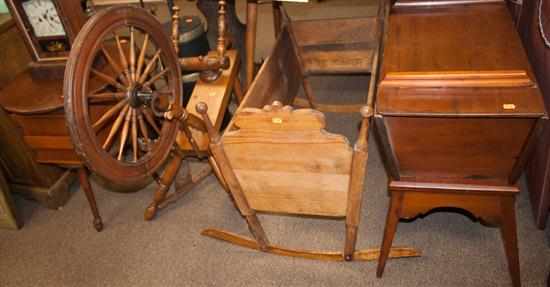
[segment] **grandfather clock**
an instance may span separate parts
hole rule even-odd
[[[86,16],[79,0],[6,0],[7,4],[16,23],[18,28],[21,32],[25,43],[32,58],[30,65],[32,76],[37,78],[62,79],[65,65],[70,49],[71,45],[80,29],[86,21]]]

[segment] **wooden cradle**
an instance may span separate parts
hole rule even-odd
[[[203,103],[197,105],[197,110],[202,116],[208,128],[214,169],[223,186],[232,197],[238,209],[245,219],[254,239],[248,239],[232,233],[213,229],[203,230],[203,235],[230,242],[245,247],[280,255],[335,261],[350,260],[375,260],[379,253],[377,249],[355,250],[367,161],[368,131],[373,112],[372,104],[375,87],[371,85],[368,92],[369,96],[360,112],[363,117],[358,139],[353,148],[344,136],[326,132],[324,115],[316,109],[294,109],[290,106],[294,101],[303,83],[302,69],[292,33],[286,25],[280,34],[271,55],[264,64],[224,134],[220,135],[212,125],[207,113],[208,107]],[[341,218],[346,218],[346,238],[343,252],[319,252],[289,249],[271,245],[256,215],[257,211],[262,212],[307,215]],[[382,35],[384,14],[379,12],[379,17],[366,18],[364,22],[370,22],[378,32],[371,35],[373,57],[371,79],[375,79],[378,64],[379,42]],[[391,257],[403,257],[418,256],[417,252],[410,248],[394,248],[391,253]]]

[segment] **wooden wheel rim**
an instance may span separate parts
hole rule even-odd
[[[92,127],[88,113],[87,90],[92,65],[104,40],[104,36],[123,26],[134,27],[147,34],[150,40],[161,53],[160,61],[170,70],[168,84],[171,91],[172,107],[181,107],[181,74],[177,56],[169,38],[165,33],[160,23],[146,11],[140,8],[128,6],[116,6],[99,12],[89,19],[75,40],[66,66],[64,88],[65,107],[68,129],[76,152],[91,170],[110,181],[120,185],[130,186],[144,181],[164,163],[175,141],[178,130],[178,121],[164,121],[158,135],[158,139],[152,150],[147,152],[145,156],[135,162],[127,162],[119,160],[104,150],[102,146],[97,139],[96,133]]]

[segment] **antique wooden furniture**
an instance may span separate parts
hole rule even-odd
[[[331,261],[376,260],[379,255],[379,249],[355,250],[366,169],[368,130],[372,109],[367,106],[361,111],[363,118],[358,140],[353,149],[344,136],[330,133],[325,130],[324,114],[312,109],[294,109],[289,106],[282,106],[281,102],[276,101],[271,105],[267,105],[262,108],[241,107],[232,121],[232,127],[221,136],[212,126],[207,115],[207,105],[201,102],[196,109],[205,119],[211,141],[210,148],[224,186],[230,193],[238,209],[246,221],[254,239],[250,239],[230,232],[213,229],[204,230],[201,234],[245,247],[279,255]],[[255,212],[295,214],[339,218],[344,217],[346,225],[346,237],[343,252],[331,252],[296,250],[277,246],[270,243]],[[410,257],[419,255],[413,248],[393,248],[390,257]],[[297,182],[303,183],[297,186]]]
[[[0,25],[0,41],[11,44],[6,46],[0,52],[0,104],[1,108],[0,113],[0,140],[0,151],[1,165],[11,190],[37,200],[48,208],[57,208],[65,204],[70,194],[68,187],[74,177],[72,173],[57,167],[61,164],[64,165],[71,156],[75,157],[66,132],[62,110],[61,88],[62,84],[61,80],[34,79],[28,65],[32,58],[26,48],[25,39],[13,18]]]
[[[32,57],[31,67],[34,77],[62,78],[66,60],[73,40],[85,21],[86,17],[79,1],[69,0],[6,0],[12,15],[24,37],[28,49]]]
[[[377,274],[382,275],[399,218],[411,219],[437,208],[457,208],[464,209],[485,224],[500,227],[510,273],[514,286],[520,286],[520,281],[515,214],[515,196],[520,191],[516,183],[536,142],[545,114],[544,106],[532,72],[504,2],[477,1],[466,5],[458,5],[452,1],[440,2],[435,6],[426,6],[425,2],[406,1],[396,3],[389,17],[389,25],[376,103],[375,123],[390,178],[389,184],[390,202]]]
[[[240,212],[245,219],[254,239],[245,238],[232,233],[214,229],[206,230],[201,234],[249,248],[280,255],[335,261],[364,260],[375,260],[378,256],[378,250],[355,251],[367,160],[368,130],[373,111],[373,102],[375,85],[371,85],[365,105],[361,110],[363,118],[357,141],[353,149],[344,136],[325,131],[325,119],[321,112],[311,109],[294,109],[290,106],[301,87],[301,79],[298,56],[292,46],[292,36],[286,25],[279,36],[273,52],[263,65],[228,128],[220,135],[209,119],[207,103],[200,103],[196,108],[205,121],[210,139],[210,147],[216,172],[224,187],[230,194]],[[255,212],[281,213],[346,218],[346,239],[343,252],[317,252],[279,247],[270,243]],[[375,59],[372,63],[372,72],[376,71],[379,47],[378,43],[383,31],[383,12],[380,17],[365,18],[365,22],[374,27],[368,39],[373,47]],[[391,256],[400,257],[418,256],[417,252],[409,248],[393,249]],[[374,72],[371,79],[377,78]]]
[[[550,74],[550,64],[545,60],[550,54],[550,25],[547,23],[550,16],[550,5],[545,1],[524,1],[521,16],[519,20],[519,31],[531,62],[540,88],[543,94],[546,108],[550,107],[550,81],[547,79]],[[542,229],[546,228],[550,210],[550,126],[544,124],[543,135],[536,147],[535,154],[532,158],[527,169],[527,177],[531,203],[536,224],[538,228]]]
[[[183,70],[201,71],[199,80],[188,103],[193,106],[200,101],[207,101],[213,108],[210,115],[214,120],[215,126],[219,128],[228,104],[238,69],[238,55],[234,50],[226,51],[225,30],[225,1],[219,0],[219,35],[217,49],[203,57],[178,58],[179,28],[179,8],[175,5],[172,20],[171,39],[167,36],[158,20],[144,9],[133,6],[114,6],[97,12],[85,25],[75,41],[76,45],[71,52],[67,66],[64,91],[68,128],[77,153],[89,169],[110,182],[120,185],[134,187],[155,177],[159,185],[152,202],[145,212],[145,219],[150,221],[167,200],[167,193],[184,159],[190,156],[203,158],[208,156],[208,139],[204,125],[194,112],[187,112],[181,103],[182,91],[181,75]],[[87,171],[81,171],[80,176],[94,216],[94,225],[97,230],[102,230],[102,221],[87,179]],[[202,171],[197,178],[192,179],[191,185],[208,175],[208,171]],[[164,173],[159,177],[155,173],[164,165]],[[93,83],[97,81],[104,84],[98,88]],[[165,163],[170,154],[172,159]]]

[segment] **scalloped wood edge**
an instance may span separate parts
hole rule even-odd
[[[301,250],[294,250],[272,245],[269,245],[268,248],[265,252],[278,255],[316,260],[331,261],[345,261],[344,256],[342,252],[313,251]],[[201,232],[201,235],[210,237],[219,240],[227,242],[246,248],[256,250],[260,250],[256,241],[247,237],[221,230],[213,229],[206,229]],[[421,256],[421,252],[409,247],[392,247],[390,253],[389,258],[402,258],[417,257]],[[362,261],[373,261],[378,259],[380,252],[378,248],[374,249],[356,250],[353,255],[353,260]]]

